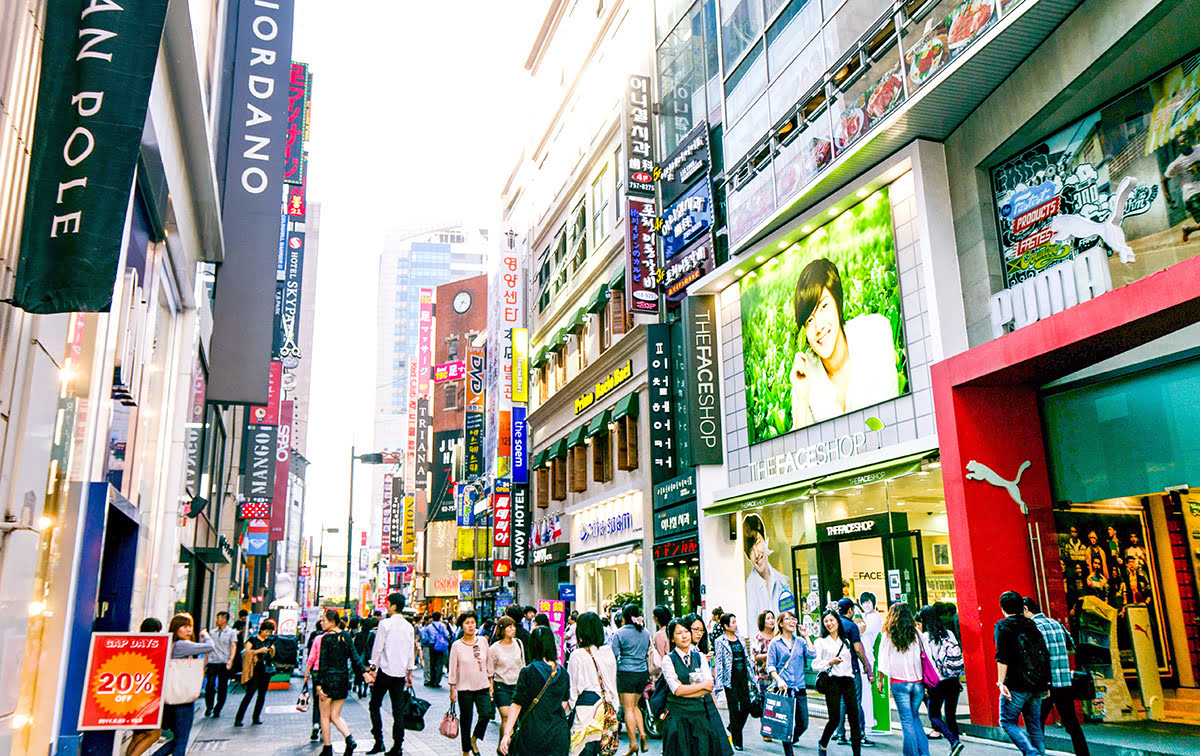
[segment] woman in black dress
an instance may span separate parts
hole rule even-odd
[[[536,627],[530,636],[530,655],[535,660],[521,670],[509,715],[502,733],[498,752],[507,756],[565,756],[570,750],[570,734],[567,712],[570,689],[567,671],[557,662],[557,645],[555,636],[549,628]],[[514,725],[518,732],[514,738]]]
[[[356,678],[364,678],[364,668],[355,648],[353,638],[345,631],[340,629],[339,614],[336,609],[326,609],[321,619],[321,627],[325,632],[314,643],[315,692],[320,710],[321,732],[324,746],[320,756],[332,756],[331,736],[330,729],[331,723],[345,738],[345,756],[351,756],[357,744],[341,714],[344,703],[350,692],[351,681],[349,668],[353,668]]]
[[[662,673],[669,690],[663,728],[663,753],[672,756],[732,756],[732,750],[713,699],[713,678],[707,660],[692,644],[691,619],[703,626],[703,621],[697,617],[691,616],[680,620],[672,620],[667,627],[667,633],[673,644],[673,651],[662,661]]]

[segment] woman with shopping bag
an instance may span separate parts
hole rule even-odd
[[[567,669],[570,680],[570,701],[575,712],[571,733],[571,756],[612,756],[618,749],[618,726],[616,683],[617,673],[616,660],[612,650],[605,642],[601,618],[595,612],[586,612],[577,617],[576,628],[577,649],[569,661]]]
[[[163,745],[155,752],[153,756],[186,756],[188,742],[194,719],[194,703],[200,696],[204,677],[205,663],[201,655],[213,652],[213,646],[206,630],[201,631],[200,642],[193,642],[194,622],[189,613],[178,613],[170,621],[168,630],[171,635],[171,656],[167,666],[163,687],[163,711],[162,728],[172,730],[173,740]]]
[[[809,717],[805,676],[806,660],[816,658],[815,648],[802,635],[797,635],[797,617],[790,611],[780,612],[777,624],[779,635],[772,640],[768,647],[766,665],[767,673],[775,687],[768,695],[787,697],[792,708],[792,730],[790,739],[784,737],[782,741],[784,756],[793,756],[795,744],[807,729]]]

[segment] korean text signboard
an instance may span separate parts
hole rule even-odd
[[[669,302],[680,302],[686,295],[686,290],[689,285],[714,269],[714,256],[711,235],[705,234],[673,259],[665,262],[660,286]]]
[[[687,245],[709,231],[713,224],[713,207],[711,185],[706,176],[686,192],[673,203],[667,206],[663,214],[661,228],[663,248],[663,259],[669,261],[681,253]]]
[[[530,546],[532,519],[532,514],[529,503],[529,487],[525,485],[513,485],[511,498],[512,514],[511,559],[513,568],[524,568],[530,566],[531,551]]]
[[[673,414],[673,393],[671,387],[671,363],[670,326],[663,324],[651,324],[646,326],[649,388],[648,392],[650,435],[650,456],[652,485],[676,478]]]
[[[142,136],[167,5],[166,0],[150,0],[130,6],[51,2],[46,8],[40,80],[19,259],[12,302],[30,312],[108,311],[115,284],[126,213]]]
[[[169,634],[116,633],[94,632],[91,638],[78,730],[155,729],[161,724],[163,682],[169,653],[170,639]]]
[[[430,373],[432,358],[433,297],[434,293],[432,288],[421,288],[419,294],[419,308],[418,381],[418,394],[425,397],[429,391]]]
[[[465,452],[464,472],[466,480],[473,480],[483,474],[484,387],[485,347],[472,344],[466,347],[465,412],[464,416]]]
[[[659,189],[664,206],[670,206],[694,182],[701,178],[707,178],[709,169],[710,157],[707,122],[700,122],[683,139],[676,150],[664,159],[659,178]]]
[[[655,212],[655,201],[651,198],[628,197],[627,202],[627,211],[625,220],[627,305],[630,311],[653,314],[658,312],[658,271],[657,236]]]
[[[511,544],[512,511],[511,506],[511,487],[507,480],[501,479],[496,481],[493,496],[493,545],[498,549],[507,549]]]
[[[433,380],[435,383],[450,380],[461,380],[465,374],[465,363],[460,360],[451,362],[440,364],[433,367]]]
[[[394,484],[394,476],[388,472],[383,478],[381,530],[381,552],[386,554],[391,552],[391,541],[392,519],[391,515],[392,495],[392,488]]]
[[[655,169],[653,155],[650,94],[650,77],[631,74],[627,79],[623,113],[624,153],[627,157],[627,171],[626,194],[632,196],[654,197]]]

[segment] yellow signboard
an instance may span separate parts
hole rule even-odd
[[[512,400],[519,403],[528,401],[529,355],[529,344],[528,329],[515,327],[512,331]]]

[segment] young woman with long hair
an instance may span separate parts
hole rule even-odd
[[[460,736],[463,756],[470,754],[479,755],[478,742],[483,738],[492,715],[493,681],[494,671],[492,658],[487,640],[477,634],[477,619],[473,610],[459,614],[458,624],[463,636],[451,645],[449,667],[450,699],[453,704],[461,699],[461,719]],[[473,714],[479,715],[472,731]]]
[[[194,719],[194,701],[175,705],[164,703],[162,720],[164,729],[170,729],[175,739],[161,746],[153,756],[186,756],[188,742]],[[199,642],[193,642],[194,624],[192,616],[186,612],[176,614],[171,620],[168,626],[168,631],[171,635],[171,659],[187,659],[213,652],[213,646],[207,631],[201,630]],[[200,690],[196,689],[196,696],[199,697]]]
[[[755,635],[751,644],[751,653],[755,674],[755,681],[758,687],[759,700],[765,700],[765,691],[773,680],[767,670],[767,658],[770,644],[774,639],[776,634],[777,622],[775,615],[771,610],[764,610],[758,614],[757,623],[758,631]],[[764,735],[763,740],[770,742],[770,738]]]
[[[524,644],[517,637],[517,625],[511,617],[501,616],[497,623],[497,640],[489,647],[494,675],[494,703],[500,714],[500,726],[502,732],[508,718],[520,672],[525,665],[526,654]]]
[[[963,659],[961,645],[953,630],[947,626],[941,613],[930,606],[924,606],[916,618],[916,624],[922,632],[927,653],[941,677],[941,681],[929,692],[928,709],[931,726],[945,736],[951,747],[950,756],[958,756],[964,748],[956,718],[956,709],[962,687],[960,677],[963,670]]]
[[[809,718],[805,674],[806,659],[814,659],[817,651],[802,634],[797,634],[797,618],[791,611],[780,612],[778,620],[779,635],[772,640],[768,649],[766,669],[778,692],[794,700],[793,735],[791,741],[783,741],[784,756],[793,756],[794,745],[808,728]]]
[[[648,738],[638,702],[649,683],[648,659],[651,640],[649,632],[644,628],[641,607],[630,603],[622,611],[623,624],[613,635],[610,642],[617,663],[617,689],[619,693],[629,740],[629,754],[637,753],[639,749],[643,752],[648,751]]]
[[[498,752],[505,755],[524,756],[560,756],[567,753],[570,747],[570,729],[567,717],[567,704],[570,694],[569,676],[558,663],[557,641],[553,632],[549,627],[536,626],[530,635],[530,651],[533,661],[521,670],[513,700],[511,713],[501,734]],[[520,727],[514,739],[514,729],[519,721]]]
[[[722,631],[715,641],[714,687],[716,692],[724,690],[729,714],[728,729],[735,749],[740,751],[743,747],[742,731],[750,712],[750,684],[757,685],[757,680],[751,681],[751,665],[745,642],[738,636],[736,616],[726,611],[717,620]]]
[[[305,677],[307,684],[310,672],[314,673],[314,691],[318,701],[323,749],[320,756],[332,756],[331,735],[331,724],[345,737],[345,756],[352,754],[357,744],[341,714],[345,700],[349,694],[352,680],[348,667],[353,669],[355,679],[363,678],[365,670],[355,648],[353,638],[341,628],[337,609],[326,609],[319,620],[323,633],[314,643],[312,652],[309,656]]]
[[[688,614],[681,621],[689,628],[692,635],[692,648],[705,656],[706,660],[711,662],[711,653],[707,630],[703,618],[696,614]]]
[[[860,756],[862,735],[858,709],[859,703],[855,696],[854,672],[852,665],[853,649],[837,612],[831,609],[823,613],[821,619],[821,635],[815,643],[816,657],[812,665],[813,670],[827,673],[828,686],[825,695],[828,720],[819,741],[818,756],[826,756],[827,746],[837,727],[843,711],[851,729],[851,744],[853,756]]]
[[[903,751],[906,756],[929,756],[928,739],[918,715],[918,709],[925,695],[921,654],[925,641],[916,625],[911,608],[906,603],[896,602],[888,609],[879,643],[878,670],[890,680],[890,691],[897,708],[903,735]],[[877,684],[880,691],[884,690],[884,678],[880,677]]]
[[[611,744],[613,750],[616,746],[618,724],[615,712],[619,707],[617,688],[617,663],[612,650],[604,641],[603,626],[600,618],[595,612],[586,612],[578,616],[576,624],[577,647],[567,664],[570,686],[570,703],[575,712],[571,733],[571,756],[595,756],[600,753],[602,744]],[[601,723],[599,730],[588,726],[597,721]],[[612,708],[612,713],[606,716],[605,702]]]
[[[732,749],[724,733],[712,694],[714,687],[712,674],[706,659],[693,645],[695,635],[694,624],[698,624],[703,632],[703,620],[694,614],[679,620],[672,620],[666,628],[674,648],[662,662],[662,674],[669,691],[663,725],[663,753],[673,756],[732,756]]]

